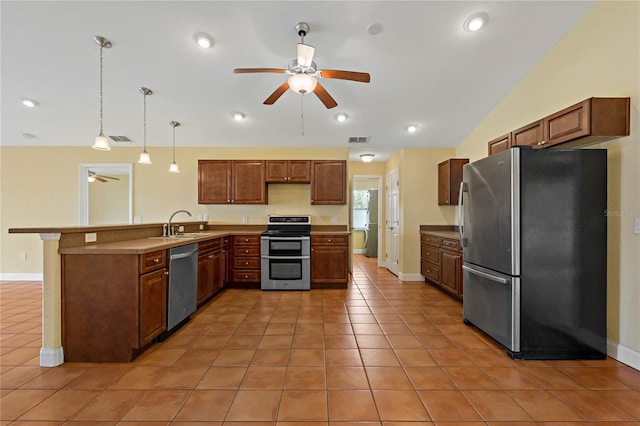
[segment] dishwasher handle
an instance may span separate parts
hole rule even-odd
[[[172,254],[170,255],[170,259],[172,260],[185,258],[189,257],[198,252],[198,249],[187,252]]]

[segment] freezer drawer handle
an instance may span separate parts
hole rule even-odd
[[[495,276],[469,267],[463,264],[462,268],[467,271],[471,273],[482,277],[490,280],[496,282],[504,284],[508,284],[511,280],[504,278]]]

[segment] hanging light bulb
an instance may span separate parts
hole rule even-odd
[[[144,129],[143,144],[143,151],[140,155],[138,163],[143,164],[152,164],[150,157],[146,149],[146,137],[147,133],[146,128],[146,96],[154,94],[151,90],[145,87],[142,87],[138,90],[143,94],[144,104],[143,115],[144,119],[143,124]]]
[[[179,168],[175,160],[175,127],[181,126],[180,125],[180,123],[175,121],[170,121],[170,125],[172,126],[173,130],[173,160],[170,166],[168,171],[171,173],[180,173]]]
[[[99,135],[95,139],[94,145],[92,147],[93,149],[107,151],[111,149],[108,140],[103,133],[103,48],[110,48],[113,44],[107,39],[100,36],[95,36],[94,40],[100,47],[100,54],[99,77],[100,84],[99,95],[100,126]]]

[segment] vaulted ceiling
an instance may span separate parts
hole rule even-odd
[[[114,46],[104,50],[104,134],[128,137],[132,142],[112,142],[112,146],[143,146],[143,85],[155,92],[147,98],[147,145],[171,146],[171,119],[182,123],[176,131],[177,147],[268,146],[348,147],[354,160],[362,152],[374,152],[378,161],[404,147],[455,147],[566,34],[592,8],[596,1],[129,1],[1,1],[2,146],[90,146],[99,130],[99,48],[93,39],[96,34],[108,38]],[[288,76],[280,74],[233,74],[234,67],[286,68],[295,55],[298,38],[294,25],[302,20],[311,26],[304,42],[316,47],[314,60],[319,68],[370,72],[370,84],[333,79],[319,80],[339,105],[329,110],[312,94],[301,95],[288,91],[271,107],[262,103]],[[477,11],[488,14],[488,25],[476,32],[464,31],[462,22]],[[215,39],[210,49],[199,48],[194,39],[195,32],[206,32]],[[347,144],[351,136],[369,136],[369,144]],[[37,101],[36,108],[27,108],[20,102],[24,97]],[[246,115],[244,121],[234,121],[235,111]],[[338,113],[348,114],[344,123],[335,120]],[[409,134],[405,127],[417,124],[417,131]]]

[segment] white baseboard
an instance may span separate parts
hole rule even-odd
[[[366,249],[353,249],[353,254],[364,254],[366,253]]]
[[[402,281],[424,281],[424,277],[420,274],[412,273],[404,273],[400,272],[398,276],[398,278]]]
[[[36,274],[32,274],[10,273],[0,273],[0,281],[43,281],[43,273]]]
[[[41,348],[40,355],[40,366],[45,367],[53,367],[58,366],[64,363],[64,356],[62,346],[57,348]]]
[[[608,340],[607,343],[607,355],[635,369],[640,371],[640,352],[615,342]]]

